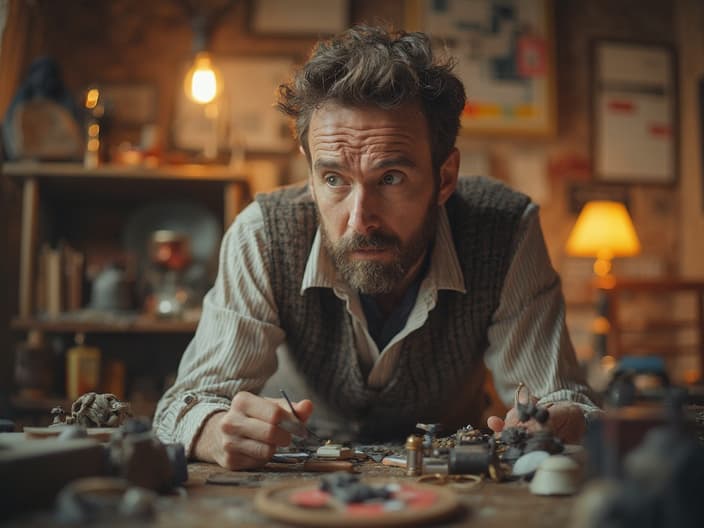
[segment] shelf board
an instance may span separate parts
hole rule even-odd
[[[160,320],[138,316],[111,320],[77,320],[55,319],[19,318],[12,319],[11,329],[23,331],[35,330],[58,333],[186,333],[194,333],[197,326],[197,321],[167,320]]]
[[[247,174],[241,170],[234,170],[226,165],[187,164],[162,166],[154,168],[135,167],[122,165],[105,165],[92,169],[85,169],[81,163],[51,163],[24,161],[5,163],[2,167],[2,172],[7,175],[20,180],[31,178],[53,179],[57,180],[62,178],[99,180],[106,179],[163,180],[188,180],[223,182],[234,182],[247,183]]]

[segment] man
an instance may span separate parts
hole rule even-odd
[[[283,401],[256,395],[277,367],[276,348],[285,342],[295,367],[310,388],[360,438],[383,439],[408,435],[416,422],[440,422],[451,428],[479,421],[483,407],[484,364],[492,371],[498,391],[509,405],[514,388],[522,381],[549,407],[551,425],[567,440],[576,440],[584,429],[585,414],[596,409],[577,373],[577,365],[565,326],[560,281],[549,262],[536,210],[527,197],[488,179],[458,179],[459,153],[454,145],[465,100],[464,87],[451,71],[452,66],[433,57],[428,37],[420,33],[389,33],[379,28],[357,27],[328,42],[321,42],[292,83],[281,87],[279,107],[295,119],[297,137],[311,169],[307,185],[259,196],[237,219],[223,239],[217,281],[204,300],[202,317],[195,337],[183,356],[177,381],[163,397],[156,412],[156,430],[163,440],[184,442],[190,456],[234,469],[260,466],[292,438],[287,426],[294,418]],[[295,411],[304,422],[314,413],[311,400],[296,401]],[[489,426],[499,432],[505,425],[500,417],[490,417]],[[506,425],[519,423],[515,408],[506,415]]]

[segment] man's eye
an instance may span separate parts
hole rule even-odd
[[[384,185],[394,185],[400,183],[402,180],[402,175],[397,172],[390,172],[392,173],[387,173],[382,177],[381,184]]]
[[[325,182],[328,186],[335,187],[339,186],[343,183],[341,178],[337,175],[333,174],[329,174],[324,177]]]

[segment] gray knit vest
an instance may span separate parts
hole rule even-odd
[[[487,332],[492,316],[498,305],[503,282],[515,249],[515,233],[529,198],[497,182],[484,178],[460,178],[456,191],[447,202],[446,208],[467,292],[439,290],[437,305],[429,314],[426,323],[404,339],[395,373],[385,387],[378,389],[368,387],[361,371],[354,345],[352,322],[343,302],[328,288],[311,288],[300,294],[303,273],[318,225],[317,212],[307,187],[290,187],[256,197],[262,209],[268,242],[271,282],[280,319],[292,357],[311,388],[346,420],[354,423],[360,437],[377,439],[400,438],[409,433],[417,422],[445,424],[450,429],[477,419],[484,404],[481,391],[484,375],[483,354],[488,345]],[[455,407],[461,394],[469,400],[460,403],[466,409],[448,423],[448,409]]]

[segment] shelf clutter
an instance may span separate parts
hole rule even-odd
[[[21,161],[3,164],[2,171],[19,190],[21,198],[18,297],[18,309],[10,324],[16,337],[15,358],[15,393],[10,405],[34,425],[45,425],[54,404],[70,405],[78,372],[91,363],[93,386],[80,389],[119,393],[151,416],[160,393],[170,383],[179,358],[194,333],[200,313],[200,299],[213,275],[213,266],[198,255],[204,237],[186,232],[194,217],[183,215],[193,210],[203,212],[197,219],[208,229],[209,251],[215,263],[220,235],[251,198],[248,174],[252,167],[217,165],[181,165],[149,167],[104,164],[89,169],[78,163]],[[162,286],[161,305],[148,299]],[[76,351],[93,349],[92,363]],[[179,311],[172,308],[185,297],[189,301]],[[171,215],[165,220],[158,214],[165,209]],[[76,344],[76,338],[86,341],[84,345]],[[170,299],[170,312],[164,307]],[[186,235],[178,231],[182,225]]]

